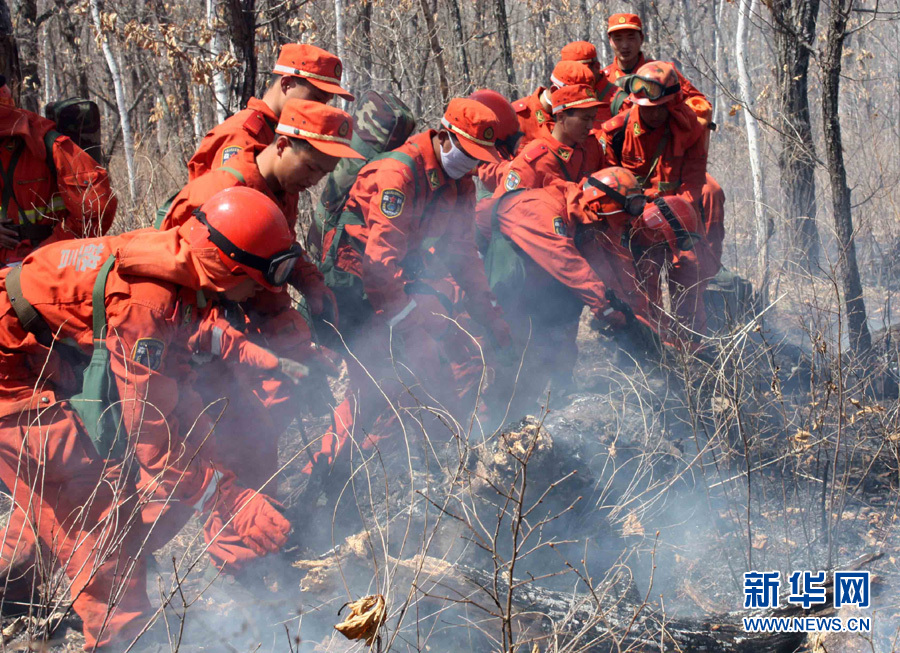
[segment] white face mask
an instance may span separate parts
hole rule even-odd
[[[445,173],[451,178],[455,180],[460,179],[475,168],[481,162],[469,156],[460,148],[456,144],[453,139],[448,136],[451,147],[450,152],[445,152],[441,147],[441,165]]]

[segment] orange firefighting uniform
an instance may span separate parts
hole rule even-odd
[[[511,287],[494,285],[494,290],[509,321],[518,350],[527,348],[516,391],[517,396],[532,400],[538,398],[549,378],[566,387],[571,378],[578,352],[576,341],[579,320],[584,304],[603,322],[609,304],[605,296],[607,286],[592,268],[577,247],[580,233],[591,219],[582,208],[582,190],[576,183],[561,183],[511,194],[500,198],[495,227],[525,255],[519,255],[525,267],[525,283],[518,279]]]
[[[458,399],[460,383],[454,352],[458,352],[456,344],[448,342],[456,331],[448,321],[431,313],[449,314],[446,307],[454,302],[452,284],[444,282],[448,273],[465,294],[465,306],[473,318],[490,329],[501,346],[508,344],[508,331],[491,293],[475,247],[473,218],[475,191],[472,177],[453,180],[446,176],[434,152],[432,140],[436,133],[433,129],[413,136],[398,150],[413,158],[414,170],[391,158],[371,162],[360,171],[344,209],[355,213],[364,224],[345,226],[345,238],[338,247],[337,266],[361,278],[373,315],[350,338],[349,349],[361,358],[366,370],[350,362],[350,390],[334,417],[335,434],[326,434],[319,457],[330,458],[355,430],[368,434],[379,415],[389,407],[382,395],[384,391],[394,404],[401,403],[403,388],[396,383],[396,371],[389,358],[390,328],[393,321],[393,347],[401,340],[403,366],[409,366],[423,386],[450,405]],[[335,231],[326,233],[322,251],[330,250]],[[369,373],[381,384],[381,389],[370,387]]]
[[[6,561],[35,550],[34,534],[56,556],[70,578],[73,607],[84,623],[86,648],[127,641],[153,612],[145,591],[145,559],[137,553],[146,532],[140,526],[140,502],[152,496],[191,508],[204,498],[216,475],[200,445],[213,425],[196,390],[187,341],[196,324],[198,290],[208,294],[217,290],[205,272],[223,264],[207,252],[190,250],[177,231],[140,230],[115,237],[59,242],[42,247],[24,261],[21,278],[22,292],[61,340],[70,338],[87,358],[93,349],[92,292],[99,269],[112,252],[117,258],[106,283],[107,346],[111,354],[111,369],[119,392],[124,427],[133,446],[134,460],[103,461],[67,400],[77,389],[72,367],[56,346],[52,352],[24,330],[11,305],[4,284],[0,296],[0,476],[13,493],[18,515],[5,532],[0,550]],[[136,462],[139,494],[135,493],[133,467]]]
[[[672,102],[666,105],[669,110],[668,121],[661,127],[652,130],[641,120],[638,105],[604,123],[600,137],[606,155],[607,165],[620,165],[634,173],[649,196],[680,195],[699,209],[706,228],[711,260],[703,263],[715,272],[721,267],[722,244],[724,239],[724,194],[720,186],[707,172],[707,127],[701,124],[695,112],[684,102]],[[620,154],[615,144],[617,137],[622,142]]]
[[[188,164],[189,180],[193,180],[210,171],[223,165],[236,154],[254,145],[268,145],[274,140],[278,117],[264,101],[254,97],[249,99],[246,108],[222,122],[207,133]]]
[[[604,154],[595,136],[589,136],[584,143],[571,147],[566,146],[551,135],[546,135],[536,139],[527,145],[516,157],[510,165],[502,186],[495,192],[495,196],[517,188],[540,188],[559,181],[577,182],[603,167]]]
[[[210,380],[202,389],[204,398],[212,401],[227,396],[233,418],[219,424],[214,434],[216,445],[216,460],[234,471],[245,486],[259,488],[278,470],[278,439],[298,413],[297,397],[303,386],[296,386],[288,379],[245,365],[231,372],[223,359],[215,359],[204,366],[204,376]],[[242,185],[259,190],[275,201],[287,218],[292,232],[297,226],[297,194],[273,193],[256,165],[256,155],[267,146],[252,143],[228,159],[226,165],[243,175],[243,182],[226,170],[216,169],[188,183],[173,201],[163,225],[163,229],[182,224],[213,195],[226,188]],[[255,341],[283,357],[298,361],[307,360],[313,353],[310,331],[304,319],[292,306],[289,293],[285,290],[279,293],[263,292],[236,310],[241,327]],[[250,558],[240,557],[245,548],[233,550],[227,539],[220,536],[207,550],[218,567],[226,563],[233,572]],[[304,256],[299,259],[291,282],[303,288],[309,283],[322,284],[322,278],[316,266]],[[149,515],[148,520],[156,519],[156,515]]]
[[[53,122],[28,111],[4,105],[0,107],[0,185],[7,214],[0,217],[0,221],[33,230],[37,237],[29,238],[24,235],[20,245],[12,250],[0,248],[0,266],[19,261],[39,245],[67,239],[99,236],[108,230],[114,219],[117,202],[111,191],[107,172],[69,138],[61,135],[53,144],[52,159],[54,170],[49,169],[44,136],[55,127]],[[11,189],[7,179],[14,158],[15,162]]]
[[[545,110],[540,100],[545,91],[545,87],[538,87],[535,92],[511,104],[516,112],[523,135],[519,142],[519,152],[529,142],[552,131],[554,120],[550,111]]]

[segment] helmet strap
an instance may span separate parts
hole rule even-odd
[[[231,260],[237,263],[257,270],[264,274],[268,272],[270,260],[256,255],[239,248],[235,245],[223,234],[210,225],[206,217],[206,214],[198,208],[194,210],[193,215],[208,229],[210,241]]]
[[[659,197],[653,200],[653,204],[658,208],[674,232],[677,244],[680,249],[684,251],[688,251],[693,250],[695,235],[687,231],[678,219],[664,198]]]

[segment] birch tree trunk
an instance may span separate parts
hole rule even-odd
[[[714,50],[715,84],[714,101],[713,122],[717,124],[721,124],[723,117],[723,113],[725,100],[724,87],[725,80],[724,75],[723,38],[724,7],[726,4],[726,0],[716,0],[715,11]]]
[[[343,0],[334,0],[335,25],[336,53],[342,62],[342,68],[343,74],[349,76],[350,67],[344,63],[347,61],[345,43],[344,12],[345,10]],[[341,97],[340,102],[341,107],[346,111],[349,107],[349,101]],[[347,81],[349,86],[349,79]]]
[[[223,123],[231,112],[229,92],[223,71],[217,69],[213,74],[213,86],[215,101],[215,113],[217,123]],[[218,26],[217,15],[217,0],[207,0],[206,7],[207,24],[213,35],[210,44],[212,56],[219,58],[225,47],[224,39]]]
[[[769,232],[763,197],[763,173],[761,164],[758,123],[753,113],[755,109],[755,100],[746,61],[747,27],[749,16],[758,9],[758,0],[740,0],[736,37],[736,51],[740,90],[745,110],[743,111],[748,144],[748,151],[752,178],[756,232],[758,288],[763,307],[768,304]]]
[[[831,7],[827,34],[820,58],[823,77],[822,106],[826,163],[829,176],[836,233],[839,247],[839,270],[851,349],[858,354],[867,353],[871,348],[871,341],[857,260],[852,218],[850,189],[847,184],[839,110],[840,79],[847,23],[854,4],[853,0],[833,0]]]
[[[458,0],[448,0],[451,16],[453,21],[458,45],[457,46],[459,52],[461,69],[465,86],[464,94],[469,94],[473,90],[469,65],[465,44],[465,37]]]
[[[90,13],[100,46],[107,64],[113,83],[123,142],[130,196],[133,205],[136,201],[136,182],[134,156],[134,139],[130,124],[129,114],[123,77],[108,38],[103,29],[98,0],[89,0]]]

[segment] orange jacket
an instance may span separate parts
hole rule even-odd
[[[685,103],[670,103],[668,121],[660,128],[650,129],[640,120],[639,107],[635,106],[604,124],[600,139],[605,151],[607,164],[625,167],[641,180],[649,195],[681,195],[699,207],[701,198],[701,190],[706,182],[707,152],[705,136],[706,130],[699,122],[695,113]],[[617,153],[615,143],[622,142],[621,154]]]
[[[195,388],[196,378],[190,364],[191,351],[187,344],[199,321],[198,290],[211,299],[219,290],[208,274],[228,275],[215,249],[194,250],[187,245],[180,230],[159,231],[144,229],[117,236],[54,243],[37,249],[22,264],[21,281],[23,295],[36,308],[58,340],[73,341],[87,359],[93,349],[92,292],[100,268],[112,253],[117,259],[107,278],[105,305],[107,325],[106,345],[111,353],[111,370],[118,387],[124,424],[141,468],[143,481],[166,495],[194,506],[213,476],[206,457],[194,455],[213,425]],[[55,347],[52,353],[23,328],[11,306],[4,284],[0,301],[0,413],[8,415],[64,400],[78,390],[71,369]]]
[[[557,292],[558,282],[566,286],[600,318],[609,305],[605,297],[606,286],[576,246],[576,236],[585,220],[581,206],[582,190],[575,184],[558,184],[541,188],[522,191],[503,200],[497,216],[500,231],[524,252],[535,265],[527,266],[529,273],[528,292],[539,296],[543,292]]]
[[[518,144],[519,152],[528,143],[534,139],[550,133],[554,123],[551,113],[544,109],[540,99],[546,89],[543,87],[539,87],[534,93],[512,103],[513,107],[517,114],[521,130],[524,134]]]
[[[242,185],[258,190],[274,200],[284,213],[291,231],[296,235],[298,215],[298,194],[284,192],[274,193],[262,176],[256,163],[256,155],[268,145],[258,144],[250,144],[228,159],[227,166],[243,175],[243,182],[228,171],[214,170],[188,183],[174,199],[161,227],[167,229],[184,224],[200,206],[218,192],[227,188]],[[302,290],[323,283],[321,274],[316,266],[304,255],[298,259],[292,283]]]
[[[25,237],[15,250],[0,249],[0,266],[21,260],[38,245],[74,238],[95,237],[106,233],[114,220],[117,203],[110,187],[107,172],[69,138],[64,136],[58,137],[53,145],[52,160],[55,170],[49,170],[44,135],[55,127],[53,122],[28,111],[8,106],[0,106],[0,168],[0,187],[6,195],[6,179],[14,156],[18,153],[13,174],[13,190],[8,202],[6,216],[0,217],[3,222],[18,226],[34,224],[53,227],[43,239]]]
[[[224,164],[242,150],[256,144],[269,145],[275,138],[274,130],[278,122],[278,118],[266,103],[256,98],[250,98],[245,109],[232,116],[208,132],[188,164],[189,180],[193,180],[202,175]]]
[[[503,160],[498,163],[483,163],[479,164],[476,170],[477,175],[487,191],[493,193],[496,189],[505,179],[512,161],[507,160]]]
[[[503,184],[495,192],[495,197],[517,188],[541,188],[560,181],[577,182],[603,167],[604,155],[599,143],[592,134],[584,143],[573,148],[565,145],[551,135],[547,135],[535,139],[518,154],[511,164]]]
[[[428,268],[434,255],[439,257],[466,295],[473,317],[483,323],[496,313],[482,263],[478,256],[474,241],[474,217],[475,187],[470,175],[456,181],[445,175],[435,155],[431,140],[437,132],[430,130],[413,136],[397,150],[412,157],[415,164],[413,171],[399,161],[386,159],[371,162],[361,170],[350,192],[346,207],[363,221],[364,225],[346,225],[345,232],[356,244],[342,243],[339,249],[337,266],[361,277],[371,306],[390,318],[400,312],[410,301],[404,290],[405,284],[416,276],[415,268]],[[332,233],[326,235],[325,252],[330,248]]]

